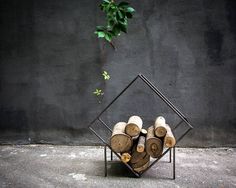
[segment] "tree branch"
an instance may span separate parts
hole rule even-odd
[[[116,48],[114,44],[111,42],[113,41],[109,42],[109,43],[112,47],[115,51],[116,49]]]

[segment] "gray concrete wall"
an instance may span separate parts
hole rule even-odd
[[[69,144],[93,144],[99,142],[86,128],[89,122],[140,72],[147,76],[188,118],[195,128],[179,145],[184,146],[236,146],[236,49],[236,2],[232,0],[202,0],[198,1],[184,0],[163,1],[155,0],[142,1],[138,0],[130,1],[137,12],[130,23],[127,34],[114,41],[117,48],[116,52],[108,45],[98,40],[93,33],[95,26],[104,23],[103,15],[98,7],[100,1],[76,0],[41,1],[31,0],[0,0],[0,6],[1,22],[0,41],[0,143],[46,143]],[[110,111],[104,114],[104,120],[111,125],[120,120],[126,121],[129,115],[138,114],[143,117],[145,126],[149,126],[158,114],[164,115],[169,123],[173,125],[179,119],[139,81],[116,103],[112,107]],[[98,104],[92,92],[97,86],[105,89],[105,95],[102,104]],[[111,75],[111,80],[105,83],[100,74],[102,70],[107,70]],[[100,133],[105,135],[101,127],[97,127]]]

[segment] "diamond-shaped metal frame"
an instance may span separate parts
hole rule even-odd
[[[105,171],[105,177],[107,174],[107,165],[106,148],[108,147],[111,151],[111,161],[112,159],[112,151],[121,161],[121,155],[113,150],[111,147],[110,143],[107,143],[92,127],[92,126],[97,120],[111,133],[113,132],[112,131],[108,125],[103,121],[101,117],[104,112],[108,110],[111,105],[132,85],[137,79],[141,79],[155,94],[159,96],[166,105],[174,111],[174,113],[178,115],[181,120],[181,121],[174,126],[173,131],[183,123],[185,123],[188,127],[188,129],[184,131],[176,141],[176,144],[193,128],[186,117],[166,98],[150,81],[142,74],[138,74],[118,95],[102,110],[99,114],[89,125],[89,129],[104,143]],[[170,152],[170,163],[171,161],[171,150],[173,150],[173,179],[175,179],[175,147],[171,148],[169,148],[164,151],[160,157],[156,159],[150,164],[148,168],[140,173],[135,172],[132,168],[128,163],[124,163],[129,170],[137,177],[140,177],[162,158],[163,156],[167,154],[167,152]]]

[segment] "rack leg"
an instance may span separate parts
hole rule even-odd
[[[171,158],[172,156],[171,155],[172,151],[171,153],[172,148],[170,148],[169,153],[169,163],[171,163],[172,162]]]
[[[175,163],[175,158],[176,160],[175,156],[176,158],[175,153],[175,147],[173,147],[173,178],[174,180],[176,175],[175,172],[176,174]]]
[[[106,178],[107,174],[107,152],[106,151],[107,147],[105,144],[104,149],[104,165],[105,169],[103,170],[105,170],[104,175]]]
[[[110,158],[111,156],[111,162],[113,159],[113,153],[111,149],[111,154]]]

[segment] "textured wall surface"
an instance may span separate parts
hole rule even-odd
[[[0,35],[0,143],[47,143],[70,144],[91,144],[99,142],[86,128],[89,122],[140,72],[148,77],[189,119],[195,128],[179,145],[184,146],[236,146],[236,20],[236,1],[231,0],[178,0],[168,1],[150,0],[146,1],[138,0],[129,1],[136,10],[135,18],[130,21],[127,35],[123,35],[114,42],[117,48],[116,52],[108,45],[97,39],[93,33],[96,25],[104,24],[104,17],[98,6],[100,1],[76,0],[49,0],[45,1],[27,0],[0,0],[0,22],[1,26]],[[177,122],[178,118],[169,110],[139,81],[123,96],[112,107],[103,117],[105,121],[112,125],[117,121],[127,121],[128,115],[137,114],[143,117],[146,126],[152,124],[154,119],[158,115],[164,115],[170,124]],[[96,87],[104,88],[106,92],[101,105],[91,93]],[[107,70],[111,75],[111,80],[105,83],[100,75],[102,70]],[[104,134],[101,127],[97,127],[100,133]]]

